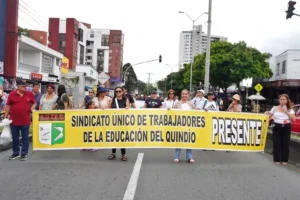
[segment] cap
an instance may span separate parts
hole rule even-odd
[[[204,96],[205,92],[205,91],[201,89],[196,91],[199,92],[201,92]]]
[[[151,95],[152,94],[157,94],[157,92],[156,91],[152,91]]]
[[[97,92],[106,92],[108,90],[105,88],[100,86],[100,87],[97,88]]]
[[[17,86],[26,86],[26,82],[22,81],[23,80],[19,80],[17,81],[16,82]]]

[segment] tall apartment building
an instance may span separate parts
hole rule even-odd
[[[80,22],[72,18],[68,18],[65,20],[61,20],[58,18],[49,18],[49,47],[62,53],[69,58],[70,69],[75,69],[77,64],[85,65],[89,65],[96,69],[98,73],[105,72],[111,77],[110,81],[110,85],[113,85],[112,82],[121,82],[121,73],[123,57],[124,36],[121,30],[95,29],[97,28],[92,29],[90,24]]]
[[[206,51],[207,41],[207,35],[202,31],[202,27],[203,26],[199,25],[194,27],[194,31],[183,31],[180,35],[179,59],[179,63],[190,63],[192,60],[193,55],[196,56],[197,54],[201,54]],[[227,41],[228,39],[229,38],[223,36],[211,35],[211,41]]]

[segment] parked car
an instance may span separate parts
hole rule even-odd
[[[299,133],[300,135],[300,104],[296,104],[298,105],[294,105],[293,110],[294,108],[296,119],[296,120],[291,122],[292,130],[292,132]],[[274,120],[272,116],[269,120],[269,126],[272,127],[273,127],[274,123],[273,120]]]

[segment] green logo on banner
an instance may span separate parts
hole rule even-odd
[[[47,144],[53,146],[51,145],[63,144],[65,141],[65,124],[63,123],[41,123],[43,124],[39,124],[39,140],[41,144]]]

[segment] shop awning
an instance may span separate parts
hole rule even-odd
[[[85,90],[91,90],[92,88],[93,87],[87,86],[85,86]]]

